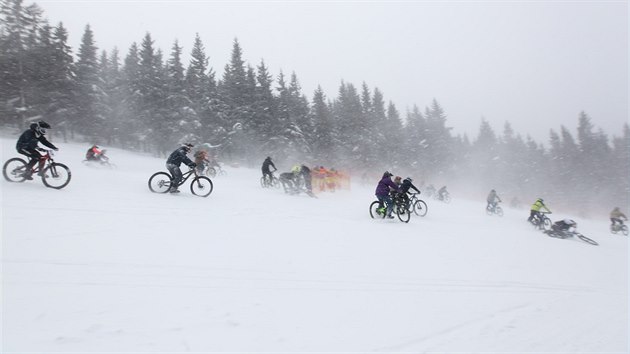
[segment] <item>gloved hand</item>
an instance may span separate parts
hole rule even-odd
[[[197,164],[193,162],[194,163],[192,163],[188,165],[190,168],[194,168],[198,165]]]
[[[53,148],[54,151],[59,151],[59,149],[57,148]]]

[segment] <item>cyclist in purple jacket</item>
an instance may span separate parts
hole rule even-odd
[[[392,181],[391,177],[394,176],[390,172],[386,171],[383,175],[376,188],[375,194],[379,202],[379,210],[382,210],[383,206],[383,201],[387,207],[387,218],[395,218],[391,215],[393,208],[393,203],[392,199],[390,195],[390,191],[400,192],[400,189],[398,185]]]

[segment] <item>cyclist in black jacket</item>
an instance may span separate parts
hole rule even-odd
[[[59,151],[57,147],[48,141],[45,137],[46,130],[52,128],[49,124],[41,120],[40,122],[31,124],[29,129],[23,132],[18,139],[16,146],[18,153],[25,155],[30,159],[26,166],[24,177],[29,180],[32,180],[32,169],[39,160],[39,175],[43,174],[45,160],[42,159],[42,154],[37,150],[38,142],[56,151]]]
[[[272,172],[273,172],[277,171],[277,169],[273,162],[271,157],[267,157],[264,161],[261,168],[263,176],[267,181],[271,182],[272,178]],[[275,169],[272,171],[270,169],[271,166]]]
[[[173,177],[173,182],[169,190],[170,193],[179,193],[178,186],[182,179],[182,173],[179,167],[182,162],[191,168],[193,168],[197,165],[186,156],[192,149],[193,145],[189,143],[186,143],[171,153],[167,160],[166,165],[167,168]]]
[[[406,204],[409,200],[409,198],[407,194],[408,193],[410,189],[414,189],[417,193],[420,193],[420,191],[412,182],[412,178],[408,177],[406,177],[403,181],[400,187],[400,194]]]

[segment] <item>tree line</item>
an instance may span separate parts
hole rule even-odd
[[[150,32],[122,54],[115,48],[108,51],[99,49],[90,26],[86,26],[76,55],[68,44],[68,32],[61,22],[53,27],[43,17],[43,10],[35,4],[25,5],[22,0],[2,0],[0,10],[0,124],[5,127],[25,128],[32,121],[44,119],[54,127],[53,137],[152,152],[163,157],[182,142],[207,143],[218,146],[222,160],[256,167],[266,155],[277,160],[329,166],[373,177],[388,169],[427,183],[475,186],[467,189],[475,198],[493,188],[503,195],[518,197],[527,203],[540,196],[586,214],[615,205],[625,207],[629,204],[630,130],[627,123],[611,138],[595,127],[587,112],[577,112],[577,139],[567,127],[551,128],[547,147],[514,131],[508,121],[499,134],[482,118],[477,136],[471,140],[467,135],[454,135],[448,125],[446,111],[435,99],[423,109],[415,106],[403,113],[377,88],[342,81],[334,97],[328,97],[319,86],[309,98],[303,93],[296,73],[272,75],[263,59],[255,67],[243,59],[243,51],[238,41],[234,40],[229,62],[220,72],[211,67],[201,38],[196,34],[188,64],[182,61],[184,50],[176,39],[167,54],[156,48]]]

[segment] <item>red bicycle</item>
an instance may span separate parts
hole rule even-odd
[[[41,158],[44,162],[43,169],[40,174],[39,163],[35,165],[32,171],[32,175],[38,174],[41,176],[43,184],[47,187],[55,189],[61,189],[69,184],[71,177],[71,171],[66,165],[59,163],[53,161],[53,150],[37,149],[46,153]],[[3,167],[3,175],[6,180],[10,182],[24,182],[26,179],[25,173],[26,171],[27,163],[23,158],[16,157],[8,160]]]

